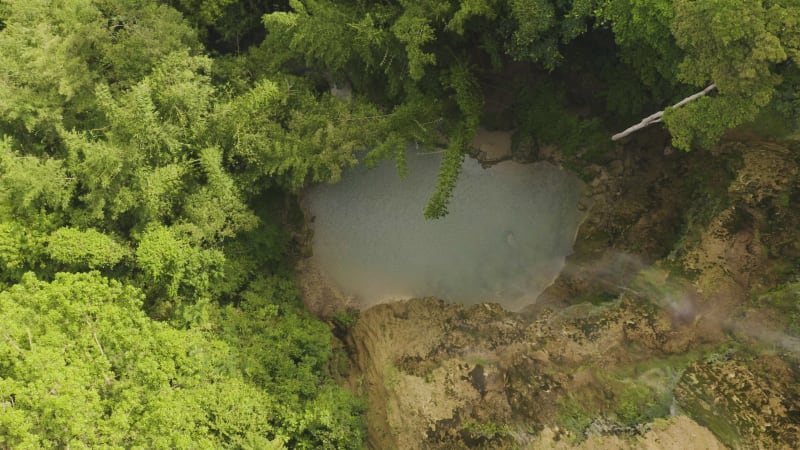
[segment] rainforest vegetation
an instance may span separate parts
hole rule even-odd
[[[419,213],[433,219],[444,215],[470,141],[481,125],[500,120],[516,131],[515,143],[552,144],[572,153],[611,145],[610,135],[714,83],[717,89],[679,109],[667,109],[662,120],[676,148],[703,152],[730,129],[746,123],[764,123],[775,136],[793,135],[800,123],[800,0],[172,0],[0,0],[0,407],[0,448],[360,448],[365,444],[364,403],[334,383],[327,367],[332,352],[330,327],[305,310],[291,269],[299,251],[291,233],[298,220],[293,195],[311,183],[334,182],[363,155],[368,164],[391,157],[403,174],[405,149],[411,142],[445,151],[436,191]],[[485,113],[487,94],[499,83],[515,93],[511,116],[499,119]]]

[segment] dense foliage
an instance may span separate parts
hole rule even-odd
[[[0,303],[0,447],[5,448],[187,448],[240,447],[253,448],[359,448],[364,440],[362,405],[330,380],[325,368],[331,351],[329,328],[304,310],[287,265],[288,241],[274,189],[297,189],[309,178],[321,181],[335,179],[360,147],[350,143],[355,133],[345,125],[324,131],[318,124],[375,112],[369,107],[317,96],[305,80],[287,75],[260,79],[237,89],[213,82],[214,62],[204,52],[196,32],[174,8],[151,1],[42,0],[2,2],[3,29],[0,33],[0,129],[4,135],[0,144]]]
[[[151,320],[143,313],[140,290],[92,273],[59,273],[52,282],[38,281],[32,273],[6,292],[0,293],[0,309],[4,318],[0,390],[4,403],[0,423],[0,437],[5,448],[93,448],[103,446],[115,448],[281,448],[284,444],[304,448],[338,448],[358,446],[362,435],[353,400],[336,387],[321,380],[319,373],[329,351],[326,327],[293,308],[275,304],[274,299],[286,296],[282,280],[266,279],[248,293],[240,306],[199,305],[184,317],[195,326],[185,328]]]
[[[664,120],[676,147],[686,150],[713,145],[726,130],[753,120],[764,110],[777,110],[796,129],[800,123],[797,71],[800,60],[800,2],[794,0],[732,2],[725,0],[428,0],[381,2],[327,0],[289,1],[290,12],[274,12],[263,17],[269,35],[255,53],[285,67],[301,67],[337,83],[346,81],[401,119],[407,110],[416,111],[416,123],[394,122],[393,127],[418,139],[432,131],[447,135],[446,156],[440,172],[439,187],[424,213],[430,218],[446,214],[446,204],[458,174],[459,164],[481,120],[492,121],[484,115],[485,95],[493,80],[508,84],[517,95],[510,123],[524,139],[530,132],[543,143],[560,144],[574,134],[598,135],[590,123],[577,123],[552,138],[551,126],[529,120],[564,108],[558,96],[543,98],[524,94],[554,77],[560,88],[576,95],[605,100],[606,106],[594,112],[612,120],[616,113],[639,113],[647,107],[658,110],[714,82],[718,91],[681,109],[667,111]],[[586,97],[577,103],[592,104]]]
[[[577,153],[609,137],[603,125],[630,121],[649,108],[659,109],[713,82],[717,91],[680,109],[667,111],[664,120],[676,146],[687,149],[712,145],[727,130],[769,113],[797,129],[800,109],[800,3],[796,0],[407,0],[375,2],[356,0],[0,0],[0,391],[0,448],[152,447],[353,448],[363,445],[362,405],[331,382],[324,369],[331,350],[327,327],[305,311],[293,282],[284,202],[269,201],[315,182],[334,182],[365,153],[366,163],[393,157],[402,174],[406,146],[413,142],[445,151],[437,188],[423,213],[431,218],[443,216],[469,145],[479,126],[496,121],[487,111],[487,93],[501,83],[514,93],[507,126],[517,129],[516,141],[558,145]],[[595,119],[577,116],[574,106],[588,107]]]

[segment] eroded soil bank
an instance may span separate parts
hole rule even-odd
[[[434,299],[419,299],[376,306],[362,312],[356,320],[331,319],[342,342],[342,357],[333,366],[343,382],[368,399],[369,446],[376,449],[535,448],[792,448],[800,435],[800,382],[797,359],[800,342],[791,332],[793,319],[785,304],[770,303],[777,289],[795,280],[799,255],[798,150],[774,143],[741,140],[724,142],[710,152],[680,153],[664,146],[665,138],[649,131],[604,162],[580,162],[594,202],[564,271],[533,308],[513,314],[492,303],[467,307]],[[545,155],[554,163],[571,163],[552,150]]]

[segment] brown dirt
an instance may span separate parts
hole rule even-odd
[[[512,158],[512,137],[515,130],[507,130],[491,131],[481,127],[476,134],[471,143],[470,146],[476,158],[482,163],[491,164]]]
[[[578,444],[574,444],[560,440],[556,440],[559,432],[546,428],[535,441],[531,442],[526,448],[532,450],[548,449],[557,450],[566,450],[570,449],[583,450],[721,450],[727,449],[710,431],[686,416],[679,416],[667,419],[660,419],[655,422],[652,429],[635,441],[628,440],[615,436],[594,436]]]

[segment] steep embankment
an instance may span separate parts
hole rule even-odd
[[[777,144],[752,141],[723,143],[710,152],[685,154],[651,144],[653,135],[643,144],[631,143],[604,164],[586,165],[594,206],[581,230],[566,269],[535,305],[523,314],[512,314],[491,303],[468,308],[427,298],[377,306],[361,313],[357,323],[342,336],[352,363],[344,373],[351,387],[369,399],[369,444],[374,448],[627,448],[722,448],[722,444],[747,448],[792,448],[800,431],[800,391],[796,361],[799,340],[783,331],[785,322],[752,299],[797,275],[799,215],[791,207],[798,195],[796,152]]]

